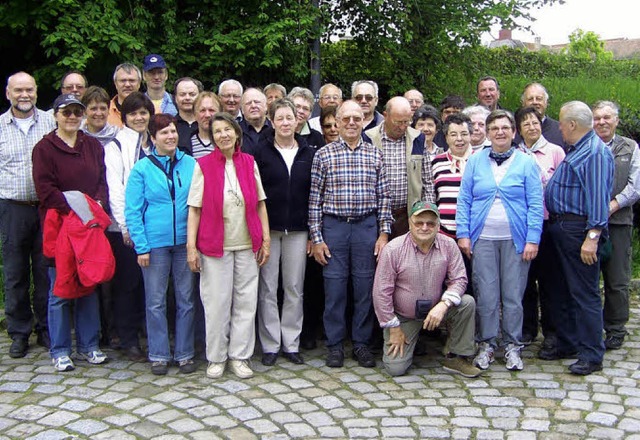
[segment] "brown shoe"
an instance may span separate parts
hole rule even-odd
[[[132,361],[133,362],[143,363],[147,361],[147,358],[143,351],[137,346],[133,346],[124,350],[124,353],[128,360]]]
[[[473,365],[467,358],[460,356],[454,356],[452,357],[446,357],[443,363],[443,369],[447,371],[461,375],[468,378],[473,378],[477,377],[481,374],[482,370]]]

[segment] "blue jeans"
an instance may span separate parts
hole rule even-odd
[[[52,358],[57,358],[61,356],[69,356],[72,351],[71,328],[71,304],[73,304],[74,323],[76,340],[76,350],[80,353],[87,353],[99,349],[99,339],[100,321],[98,297],[95,291],[86,296],[71,300],[58,297],[53,294],[53,288],[56,277],[56,270],[52,266],[48,271],[51,284],[49,292],[48,315],[48,322],[51,344],[50,353]]]
[[[194,352],[194,277],[188,266],[186,248],[185,244],[151,249],[149,266],[142,269],[144,281],[146,304],[146,320],[148,340],[149,358],[152,362],[159,361],[171,361],[171,357],[167,319],[166,296],[169,274],[173,276],[176,305],[176,321],[174,358],[176,362],[193,358]]]
[[[341,348],[346,335],[346,327],[347,283],[351,274],[353,290],[352,341],[354,347],[369,345],[374,323],[372,300],[372,291],[375,268],[374,250],[378,232],[376,215],[373,214],[353,224],[332,216],[323,216],[323,238],[332,254],[323,270],[325,291],[324,324],[328,348]]]
[[[563,352],[571,352],[577,349],[579,359],[598,363],[602,362],[605,350],[602,336],[603,330],[602,304],[599,287],[600,261],[588,266],[582,262],[580,255],[581,247],[586,235],[586,221],[577,221],[561,220],[549,223],[549,232],[553,251],[561,274],[553,284],[549,297],[550,305],[549,310],[553,312],[553,319],[557,329],[557,349]]]

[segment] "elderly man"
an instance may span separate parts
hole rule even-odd
[[[558,271],[549,296],[551,317],[557,329],[557,342],[555,347],[544,347],[538,354],[539,358],[547,360],[577,357],[578,361],[568,367],[572,374],[587,375],[602,369],[602,362],[605,349],[602,337],[603,320],[599,286],[600,263],[598,253],[600,239],[607,226],[614,168],[614,161],[611,152],[593,130],[593,114],[587,105],[576,100],[563,105],[560,111],[560,130],[568,147],[567,154],[550,179],[545,189],[545,203],[549,213],[549,235]]]
[[[465,108],[462,113],[470,117],[472,123],[471,146],[474,152],[475,152],[491,145],[491,143],[487,137],[486,126],[486,120],[490,113],[486,107],[478,105]]]
[[[168,70],[165,62],[162,56],[155,54],[149,54],[144,58],[143,65],[143,77],[147,88],[146,95],[150,98],[154,105],[156,114],[161,113],[170,114],[174,116],[178,113],[171,95],[166,90],[166,83],[168,79]]]
[[[10,109],[0,116],[0,234],[2,242],[5,306],[5,313],[8,333],[12,340],[9,350],[10,358],[20,358],[26,355],[34,317],[38,344],[49,348],[50,343],[47,322],[47,304],[49,285],[42,249],[42,239],[41,222],[38,213],[38,201],[32,176],[32,166],[31,153],[36,143],[56,127],[53,116],[36,108],[37,88],[34,78],[25,72],[18,72],[7,79],[6,96],[10,103]],[[34,286],[33,297],[30,292],[30,280]]]
[[[242,150],[252,154],[259,143],[267,128],[272,127],[267,118],[267,98],[263,92],[255,88],[249,88],[244,93],[242,97],[242,111],[244,118],[240,123],[243,133]]]
[[[606,333],[605,348],[613,350],[620,348],[627,333],[625,326],[629,318],[629,285],[631,277],[631,267],[633,214],[632,205],[640,199],[640,153],[637,143],[633,140],[615,133],[619,122],[619,107],[611,101],[597,101],[592,108],[595,132],[609,148],[613,155],[615,165],[614,170],[613,189],[609,206],[609,235],[612,246],[611,256],[602,265],[604,284],[604,328]]]
[[[222,111],[231,114],[239,122],[244,118],[240,109],[240,105],[243,92],[243,87],[241,83],[233,79],[222,81],[218,88],[218,94],[222,102]]]
[[[123,127],[123,123],[120,110],[124,99],[132,93],[139,90],[142,79],[142,75],[138,67],[130,63],[122,63],[115,68],[113,79],[117,93],[110,102],[109,111],[107,122],[111,125],[119,127]]]
[[[324,323],[328,351],[326,365],[330,367],[341,367],[344,361],[343,342],[346,336],[347,281],[351,279],[353,287],[352,343],[354,357],[362,367],[375,367],[375,361],[368,347],[374,324],[371,295],[376,257],[387,242],[391,220],[389,192],[380,150],[363,141],[361,137],[364,118],[363,112],[356,102],[348,100],[338,108],[337,121],[340,139],[318,150],[312,163],[311,189],[309,203],[309,224],[313,255],[316,261],[324,267],[325,299]]]
[[[522,106],[532,106],[540,113],[543,118],[542,123],[542,134],[548,141],[557,145],[563,146],[564,142],[559,127],[559,122],[546,115],[548,104],[549,95],[545,87],[539,83],[531,83],[526,85],[521,96],[521,102]],[[515,143],[520,143],[519,133]]]
[[[409,233],[393,239],[382,251],[376,271],[373,292],[373,301],[376,314],[384,333],[385,351],[383,355],[383,363],[388,373],[393,376],[404,375],[412,364],[414,349],[421,329],[436,330],[444,321],[449,327],[449,340],[446,345],[448,352],[443,364],[444,369],[468,377],[477,377],[482,371],[471,364],[468,358],[474,354],[475,300],[465,293],[467,278],[462,256],[454,239],[438,233],[440,224],[439,212],[435,204],[419,201],[412,206]]]
[[[485,76],[478,81],[477,86],[477,96],[478,104],[486,107],[490,111],[503,108],[498,103],[500,96],[500,88],[497,79],[491,76]]]
[[[420,107],[424,104],[424,99],[423,95],[419,90],[415,89],[411,89],[404,93],[404,97],[410,102],[412,114]]]
[[[314,103],[313,93],[309,89],[301,87],[294,87],[289,93],[288,97],[294,104],[296,111],[296,116],[297,122],[296,133],[300,134],[307,142],[309,146],[315,149],[318,149],[325,145],[324,138],[320,132],[310,127],[308,121],[311,114]]]
[[[385,170],[389,183],[391,194],[391,207],[395,221],[392,226],[392,239],[409,231],[408,218],[408,213],[415,202],[419,200],[435,202],[435,197],[431,165],[425,145],[425,139],[424,134],[410,126],[412,119],[411,105],[405,97],[394,97],[389,100],[385,106],[384,121],[379,125],[366,131],[363,137],[366,142],[370,142],[382,151]]]
[[[364,131],[368,130],[380,124],[384,119],[383,115],[376,111],[376,107],[378,103],[378,85],[374,81],[366,80],[361,80],[353,82],[351,90],[351,98],[358,103],[362,110],[365,118],[364,123]]]
[[[263,92],[267,99],[267,107],[274,101],[278,99],[283,99],[287,94],[286,88],[280,84],[276,83],[271,83],[263,88]]]
[[[174,84],[175,101],[178,113],[176,117],[176,126],[178,134],[178,148],[191,155],[192,151],[191,139],[192,135],[198,131],[198,126],[194,109],[194,102],[199,93],[203,91],[203,86],[200,81],[190,77],[181,77]]]
[[[318,103],[321,110],[328,107],[338,107],[343,101],[341,89],[331,83],[327,83],[320,88],[319,95],[319,99]],[[309,119],[309,127],[321,133],[322,129],[320,122],[320,115]]]
[[[71,94],[75,95],[78,100],[81,100],[88,86],[88,82],[86,77],[80,71],[72,70],[67,72],[62,76],[60,85],[61,84],[60,88],[61,94]]]

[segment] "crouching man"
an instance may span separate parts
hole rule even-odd
[[[421,329],[434,330],[443,322],[448,326],[448,338],[445,349],[446,356],[442,366],[445,370],[468,377],[477,377],[482,371],[472,365],[469,359],[474,354],[475,302],[473,298],[464,294],[467,284],[467,279],[462,256],[455,241],[439,233],[440,219],[436,204],[419,201],[412,206],[409,222],[409,232],[392,240],[382,251],[376,271],[373,290],[373,303],[378,320],[384,329],[385,350],[383,356],[384,367],[391,376],[404,375],[412,363],[414,349]]]

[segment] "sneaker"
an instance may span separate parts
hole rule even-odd
[[[474,365],[483,370],[488,369],[489,365],[494,362],[494,348],[488,343],[484,342],[480,343],[478,352],[473,362]]]
[[[214,379],[220,378],[223,374],[225,369],[225,362],[215,363],[216,362],[211,362],[208,367],[206,371],[207,378],[208,377]]]
[[[152,374],[162,376],[162,375],[166,375],[168,372],[168,362],[164,361],[154,361],[151,366],[151,370]]]
[[[334,348],[335,349],[330,349],[328,354],[326,358],[326,367],[337,368],[342,367],[344,362],[344,353],[342,349]]]
[[[523,369],[523,363],[520,352],[520,346],[516,344],[508,344],[505,351],[506,369],[513,371],[519,371]]]
[[[95,350],[87,353],[78,353],[78,355],[81,359],[86,361],[91,364],[101,364],[107,362],[107,356],[103,352],[99,350]]]
[[[52,359],[53,367],[59,372],[71,371],[75,369],[74,363],[69,356],[60,356],[60,357]]]
[[[179,361],[178,365],[179,369],[180,374],[190,374],[196,371],[197,367],[193,359],[187,359],[185,360]]]
[[[624,341],[624,336],[619,336],[607,335],[607,336],[604,342],[605,348],[608,350],[617,350],[621,348]]]
[[[238,378],[243,379],[249,378],[253,377],[254,373],[252,369],[251,369],[247,360],[231,360],[229,364],[230,369]]]
[[[443,369],[446,371],[458,374],[468,378],[473,378],[477,377],[481,374],[482,370],[478,368],[471,363],[467,357],[459,356],[455,355],[451,357],[446,357],[443,363]]]
[[[358,364],[362,367],[368,368],[372,368],[376,366],[375,360],[372,354],[369,349],[365,346],[359,346],[354,348],[352,353],[354,359],[358,361]]]

